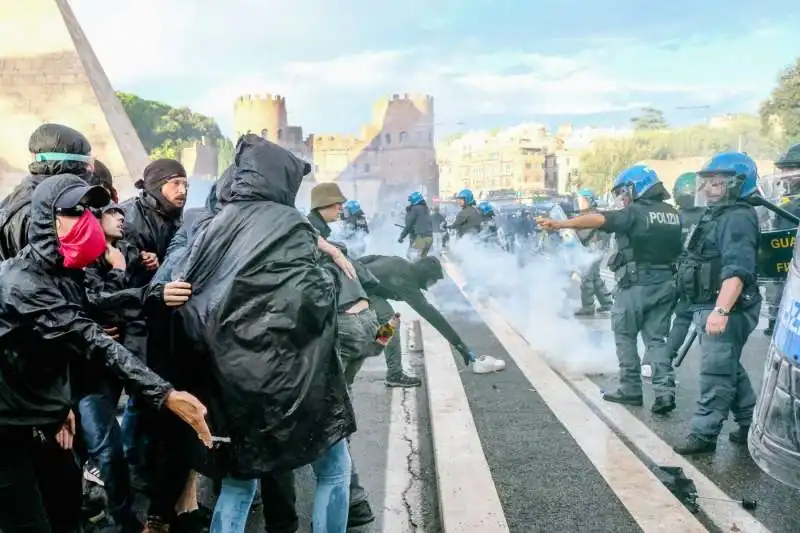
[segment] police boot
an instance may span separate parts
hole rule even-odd
[[[683,444],[674,446],[672,450],[681,455],[696,455],[701,454],[714,453],[716,449],[716,442],[702,439],[696,435],[690,434]]]
[[[642,395],[626,395],[620,390],[609,393],[604,393],[603,398],[606,401],[625,405],[638,406],[643,406],[643,399]]]
[[[596,311],[594,307],[593,306],[591,307],[583,307],[579,309],[574,312],[574,316],[579,317],[594,316]]]
[[[765,336],[772,336],[774,332],[774,328],[776,321],[775,319],[772,319],[768,320],[768,326],[763,332]]]
[[[670,412],[675,410],[675,397],[669,394],[665,396],[658,396],[653,403],[653,405],[650,409],[650,411],[658,415],[664,415]]]
[[[735,444],[746,444],[748,439],[748,434],[750,429],[750,425],[740,425],[737,430],[730,433],[729,436],[729,441]]]

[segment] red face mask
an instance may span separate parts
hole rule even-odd
[[[64,267],[74,269],[82,269],[96,261],[104,252],[106,248],[106,240],[101,224],[91,211],[87,209],[82,215],[67,235],[59,239],[60,243],[58,252],[64,257]]]

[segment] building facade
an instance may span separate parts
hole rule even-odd
[[[313,183],[336,181],[346,196],[358,199],[366,209],[377,209],[382,202],[398,198],[404,200],[409,192],[418,190],[428,195],[438,195],[438,174],[434,146],[434,116],[433,97],[426,95],[396,95],[373,104],[371,120],[363,126],[358,134],[311,134],[304,138],[302,127],[289,124],[285,97],[277,95],[254,96],[249,95],[238,98],[234,107],[234,121],[237,134],[256,133],[288,149],[313,164]]]
[[[451,197],[463,188],[470,188],[479,197],[488,195],[492,191],[512,189],[516,191],[542,191],[546,189],[545,176],[545,155],[554,148],[554,141],[544,126],[534,125],[522,125],[492,134],[488,133],[472,132],[440,144],[437,148],[438,163],[440,174],[440,192],[442,197]]]

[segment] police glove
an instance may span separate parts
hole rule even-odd
[[[398,240],[398,243],[402,243],[404,241],[404,237],[400,237]]]

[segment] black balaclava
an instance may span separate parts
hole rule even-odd
[[[155,199],[160,209],[170,216],[176,218],[180,216],[183,208],[175,206],[162,194],[161,189],[169,180],[178,177],[186,178],[187,174],[185,169],[181,163],[172,159],[159,159],[150,163],[144,170],[143,175],[143,179],[138,180],[135,184],[136,188],[144,191]]]

